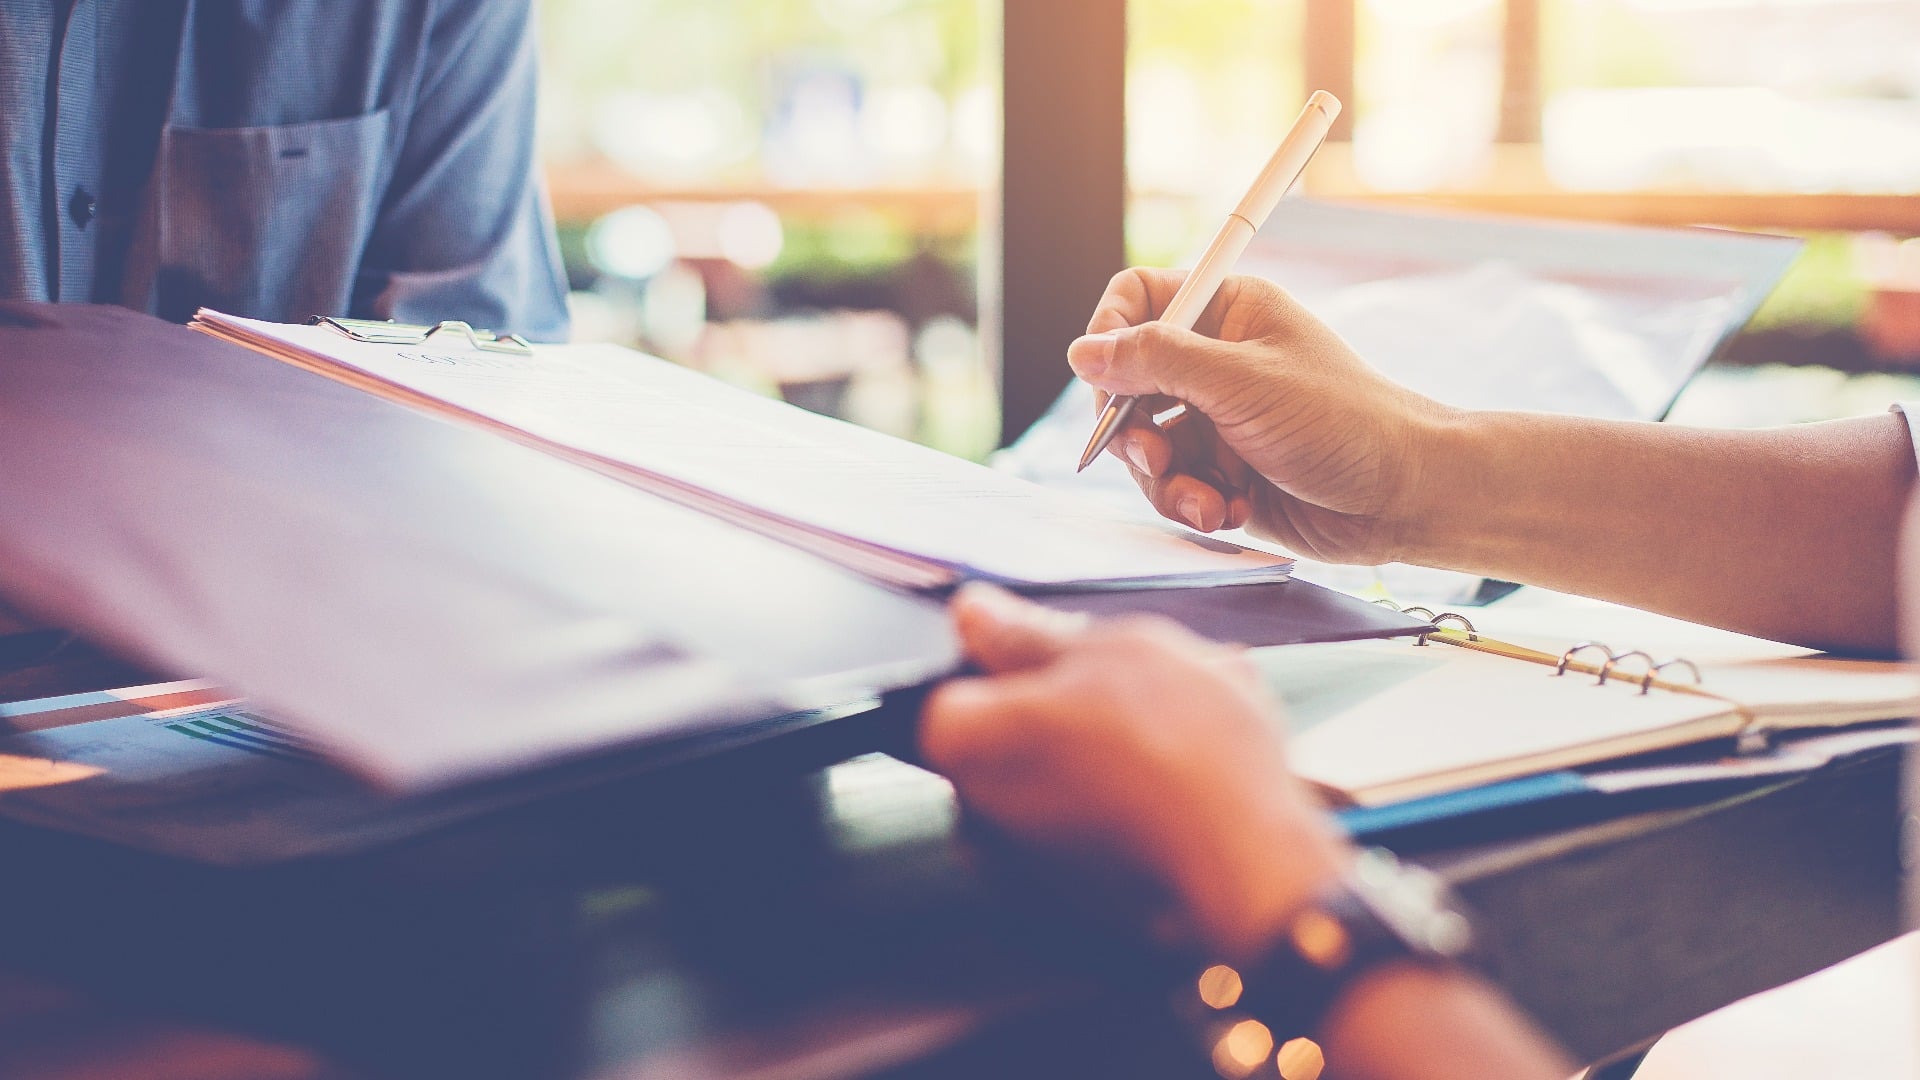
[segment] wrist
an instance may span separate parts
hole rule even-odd
[[[1469,920],[1438,876],[1377,849],[1357,854],[1349,871],[1289,917],[1273,943],[1260,956],[1209,966],[1195,984],[1199,1003],[1190,1010],[1222,1076],[1272,1075],[1276,1048],[1280,1073],[1290,1073],[1286,1061],[1302,1059],[1316,1073],[1319,1048],[1343,1077],[1420,1075],[1446,1047],[1471,1045],[1463,1028],[1468,1023],[1507,1041],[1493,1044],[1500,1054],[1464,1059],[1459,1070],[1442,1070],[1447,1076],[1565,1076],[1569,1070],[1540,1072],[1536,1066],[1553,1055],[1530,1055],[1524,1039],[1514,1042],[1525,1026],[1500,1010],[1502,1002],[1467,970],[1481,958]],[[1447,1019],[1435,1025],[1436,1011]]]
[[[1321,1035],[1325,1048],[1338,1048],[1351,1054],[1353,1048],[1364,1047],[1377,1037],[1377,1018],[1402,1013],[1416,1001],[1431,1001],[1466,989],[1478,993],[1484,985],[1478,976],[1463,970],[1449,970],[1405,960],[1383,964],[1359,976],[1329,1002]]]
[[[1366,560],[1372,562],[1419,562],[1432,543],[1438,515],[1446,514],[1456,501],[1453,463],[1473,439],[1477,414],[1418,397],[1388,415],[1379,442],[1387,449],[1382,459],[1384,482],[1379,503],[1373,513],[1377,544]]]
[[[1319,1043],[1327,1060],[1340,1062],[1343,1077],[1393,1077],[1431,1066],[1443,1046],[1451,1053],[1441,1059],[1453,1067],[1447,1076],[1567,1077],[1577,1072],[1574,1063],[1498,990],[1473,972],[1402,962],[1385,964],[1359,977],[1336,997],[1326,1015]]]
[[[1194,851],[1198,857],[1181,875],[1179,892],[1204,947],[1221,959],[1240,962],[1264,954],[1292,916],[1345,874],[1355,858],[1352,844],[1329,825],[1315,807],[1279,807],[1275,812],[1247,819],[1238,827],[1221,831],[1228,843]]]
[[[1411,481],[1396,518],[1394,533],[1398,550],[1396,561],[1453,569],[1467,569],[1485,562],[1483,553],[1472,550],[1491,535],[1492,516],[1500,510],[1491,496],[1506,489],[1499,477],[1502,462],[1513,459],[1517,448],[1510,444],[1516,433],[1501,431],[1500,413],[1449,408],[1431,411],[1410,427],[1409,467],[1403,472]]]

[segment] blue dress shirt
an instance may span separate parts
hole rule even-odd
[[[530,0],[9,0],[0,11],[0,298],[118,303],[182,322],[199,306],[286,322],[324,313],[428,323],[448,318],[550,341],[566,336],[565,283],[534,152],[536,61]]]

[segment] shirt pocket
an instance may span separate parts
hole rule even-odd
[[[180,322],[202,305],[234,314],[279,321],[301,321],[315,314],[344,314],[385,186],[391,115],[383,110],[357,117],[291,125],[224,129],[165,128],[162,134],[150,190],[152,237],[149,249],[150,310]]]

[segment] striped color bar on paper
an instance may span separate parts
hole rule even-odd
[[[318,762],[323,759],[300,736],[273,722],[249,713],[234,711],[216,711],[196,714],[155,717],[156,721],[170,731],[204,741],[264,756],[300,763]]]
[[[170,710],[203,709],[236,704],[238,698],[231,692],[207,680],[188,680],[0,704],[0,734],[45,731],[104,720]]]

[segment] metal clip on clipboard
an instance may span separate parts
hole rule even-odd
[[[478,330],[461,320],[444,320],[433,326],[411,325],[388,321],[368,320],[315,316],[310,320],[310,324],[325,326],[356,340],[379,344],[416,345],[425,343],[436,334],[449,333],[464,337],[468,345],[476,350],[520,356],[533,356],[532,344],[518,334],[501,335],[489,330]]]

